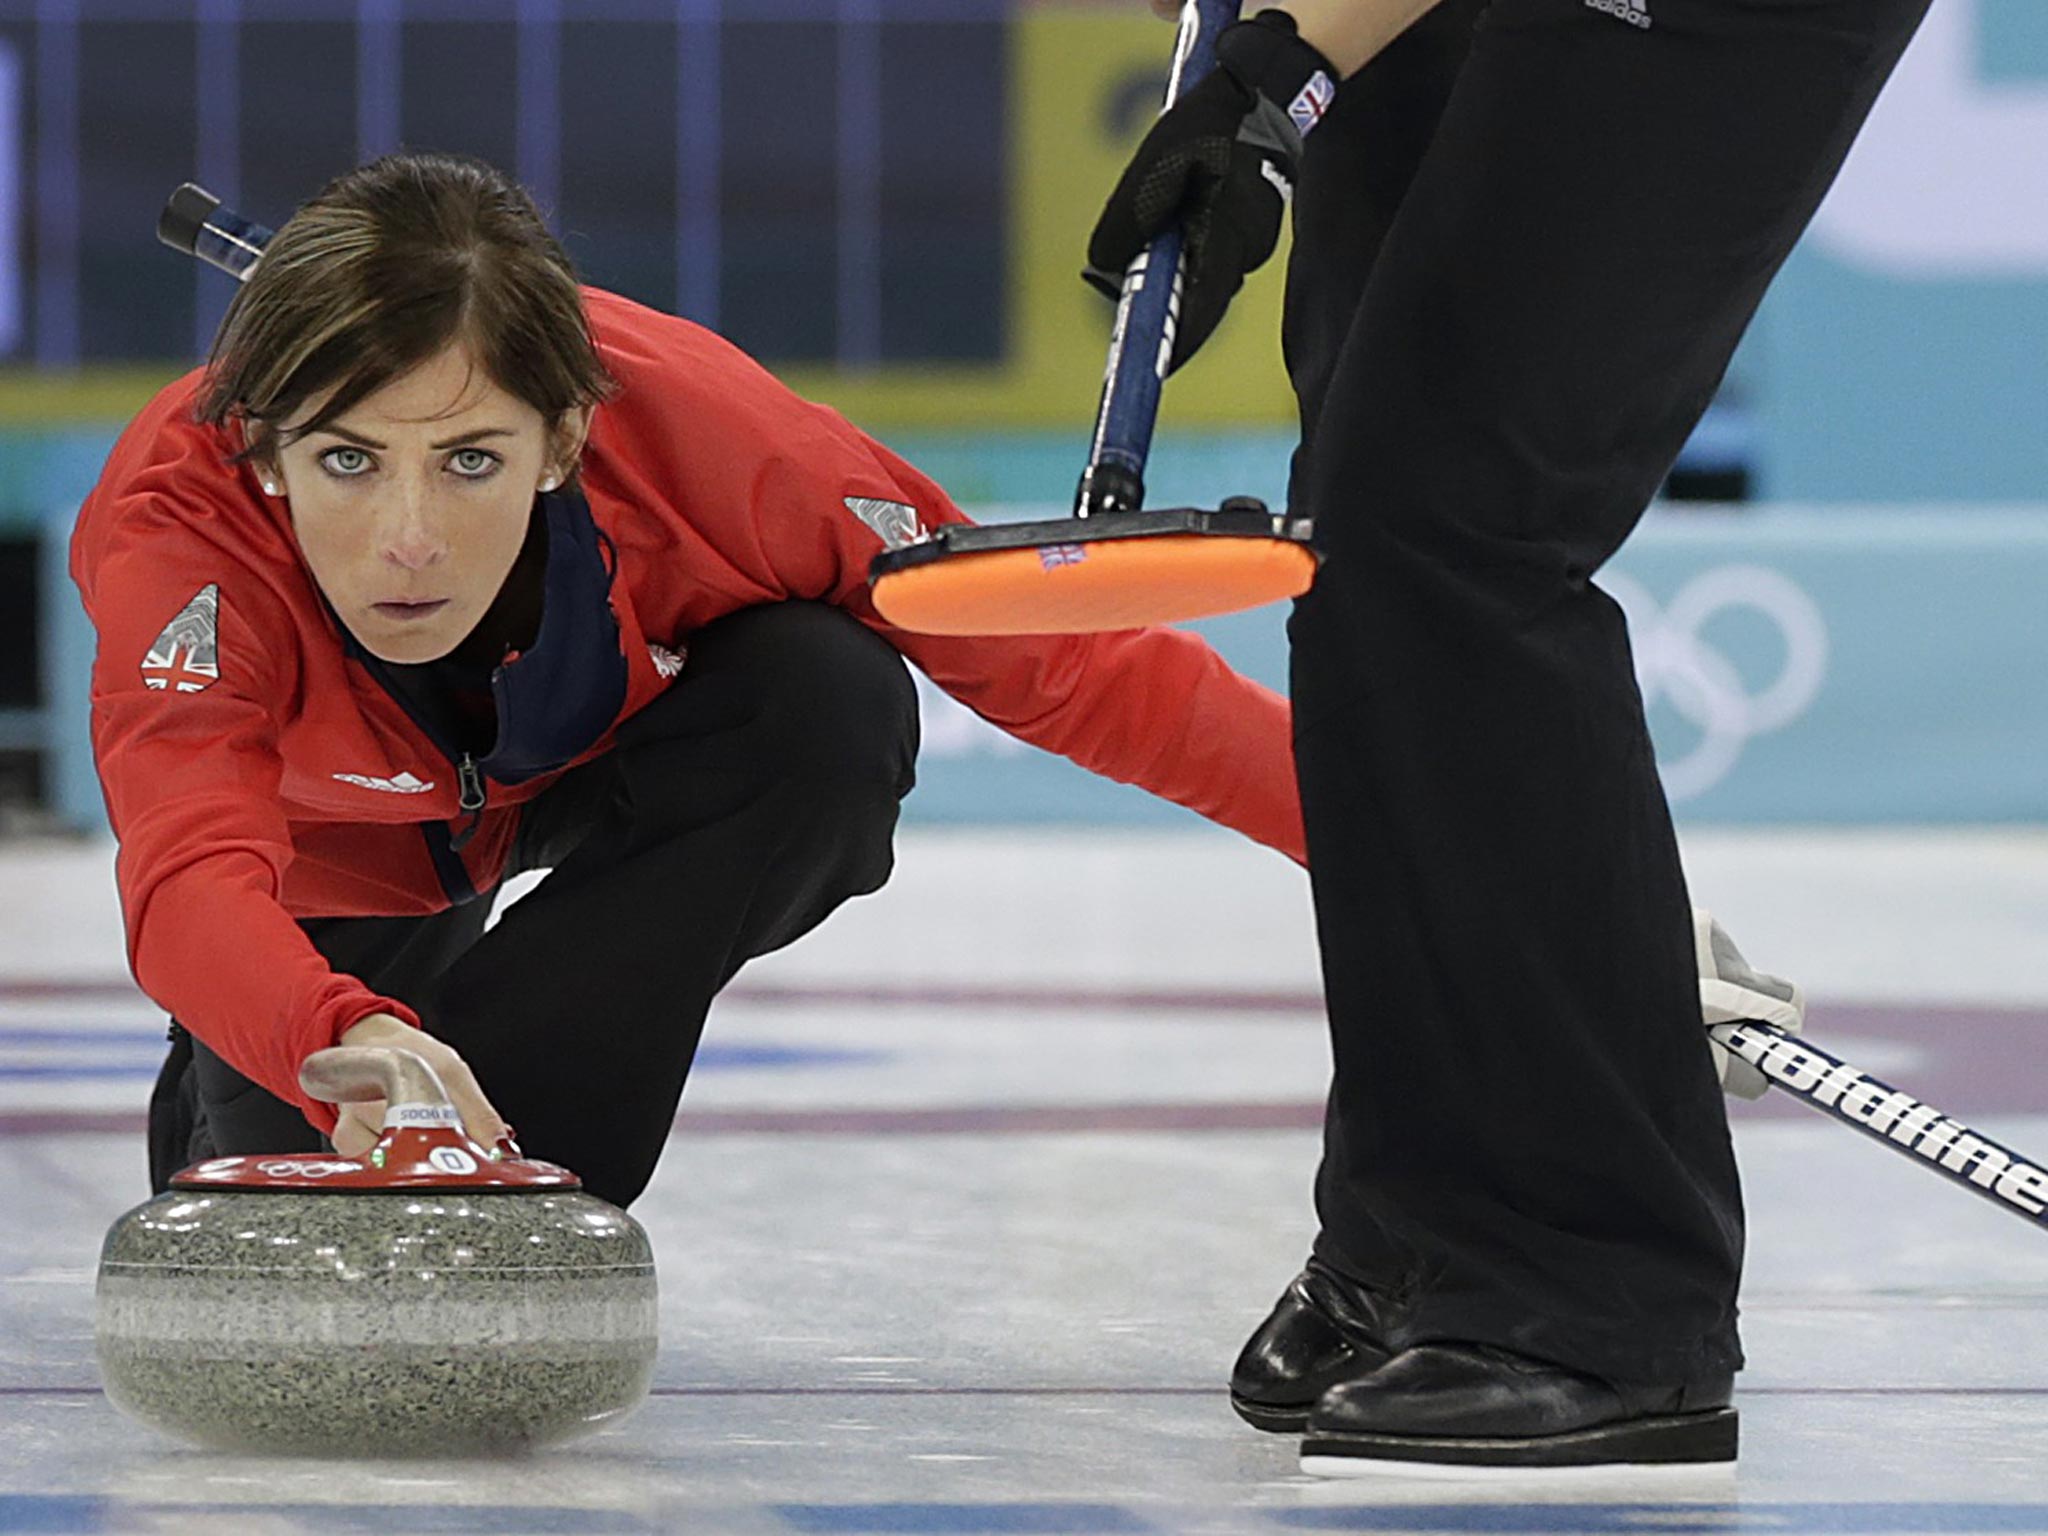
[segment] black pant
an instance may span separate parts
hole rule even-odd
[[[1762,294],[1827,187],[1927,0],[1648,0],[1643,28],[1581,0],[1448,0],[1351,82],[1308,145],[1298,191],[1285,342],[1304,417],[1290,501],[1313,515],[1327,563],[1290,621],[1297,751],[1336,1064],[1317,1190],[1322,1258],[1393,1295],[1396,1343],[1451,1339],[1492,1343],[1629,1382],[1673,1382],[1740,1364],[1734,1309],[1744,1236],[1736,1168],[1700,1022],[1685,886],[1619,610],[1591,579],[1634,526],[1709,400]]]
[[[915,693],[903,662],[887,643],[838,610],[794,601],[735,613],[692,635],[685,670],[669,691],[621,727],[615,751],[568,774],[524,809],[509,874],[542,867],[553,871],[485,934],[491,896],[427,917],[306,919],[301,925],[333,967],[417,1008],[427,1029],[458,1049],[529,1154],[571,1167],[594,1193],[623,1206],[642,1192],[665,1145],[711,999],[749,959],[793,942],[849,897],[879,890],[889,876],[899,800],[911,787],[919,729]],[[317,1149],[324,1143],[295,1107],[248,1081],[197,1040],[179,1040],[152,1102],[152,1180],[157,1189],[184,1163],[206,1155]]]

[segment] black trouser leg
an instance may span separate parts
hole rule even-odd
[[[888,878],[898,801],[910,789],[918,735],[915,694],[902,661],[886,643],[839,611],[789,602],[734,614],[693,635],[686,670],[670,691],[622,727],[615,751],[567,776],[526,808],[512,867],[553,872],[480,940],[488,900],[426,918],[319,919],[303,925],[333,965],[418,1008],[426,1027],[460,1051],[529,1154],[571,1166],[594,1192],[623,1205],[642,1190],[664,1145],[712,995],[747,961],[799,938],[846,898],[878,889]],[[296,1109],[250,1083],[194,1042],[197,1097],[216,1138],[200,1155],[319,1146]]]
[[[1701,1034],[1684,884],[1618,609],[1590,580],[1635,523],[1708,401],[1759,298],[1831,180],[1925,0],[1651,0],[1652,26],[1638,29],[1576,0],[1496,0],[1479,26],[1428,150],[1391,223],[1336,357],[1291,498],[1315,517],[1327,564],[1291,623],[1297,746],[1336,1066],[1317,1193],[1325,1258],[1396,1295],[1395,1343],[1447,1338],[1497,1344],[1625,1381],[1675,1381],[1734,1366],[1742,1220],[1724,1113]],[[1357,280],[1298,249],[1296,293]]]
[[[1313,453],[1317,427],[1333,374],[1382,243],[1428,149],[1467,52],[1474,26],[1491,0],[1442,0],[1344,84],[1324,122],[1307,138],[1292,209],[1293,233],[1283,325],[1283,350],[1300,409],[1302,436],[1296,464]]]
[[[444,975],[424,1008],[427,1026],[462,1053],[528,1153],[569,1166],[600,1196],[624,1205],[642,1191],[665,1144],[711,998],[745,962],[802,936],[845,899],[879,889],[889,875],[898,802],[911,786],[917,738],[916,696],[903,662],[886,642],[835,609],[791,602],[737,613],[693,635],[682,681],[624,727],[608,763],[616,781],[606,809],[577,848]]]

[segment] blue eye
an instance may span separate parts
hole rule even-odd
[[[369,456],[363,449],[350,446],[341,446],[324,451],[319,457],[318,463],[326,472],[339,478],[354,478],[366,473],[373,464]]]
[[[451,457],[450,464],[455,473],[464,478],[481,479],[493,473],[501,462],[498,456],[485,450],[471,447],[457,450]]]

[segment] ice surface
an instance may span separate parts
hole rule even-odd
[[[1231,1357],[1303,1255],[1324,1071],[1305,879],[1283,861],[1223,835],[1034,832],[906,834],[895,882],[787,952],[751,967],[715,1011],[679,1133],[637,1214],[654,1235],[664,1301],[655,1396],[623,1424],[575,1446],[514,1464],[257,1462],[188,1451],[122,1420],[100,1396],[92,1352],[92,1271],[104,1226],[147,1192],[135,1119],[160,1050],[161,1016],[126,986],[105,846],[0,849],[0,1374],[0,1531],[921,1532],[2048,1532],[2048,1243],[2041,1232],[1795,1105],[1737,1117],[1752,1214],[1742,1460],[1734,1473],[1566,1478],[1543,1486],[1311,1481],[1297,1473],[1293,1443],[1240,1425],[1221,1392]],[[1721,914],[1755,963],[1799,977],[1815,997],[1815,1037],[2037,1156],[2048,1148],[2048,1058],[2025,1047],[2048,1022],[2048,836],[1999,833],[1694,834],[1686,847],[1696,898]]]

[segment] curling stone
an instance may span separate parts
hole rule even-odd
[[[381,1139],[361,1158],[316,1154],[216,1157],[177,1174],[169,1191],[119,1217],[104,1241],[97,1279],[97,1349],[108,1398],[123,1411],[162,1432],[220,1450],[263,1453],[439,1456],[513,1453],[591,1432],[635,1407],[648,1392],[657,1345],[656,1281],[646,1232],[625,1212],[586,1193],[569,1170],[471,1140],[433,1070],[414,1052],[346,1047],[308,1057],[300,1083],[327,1102],[386,1101]]]

